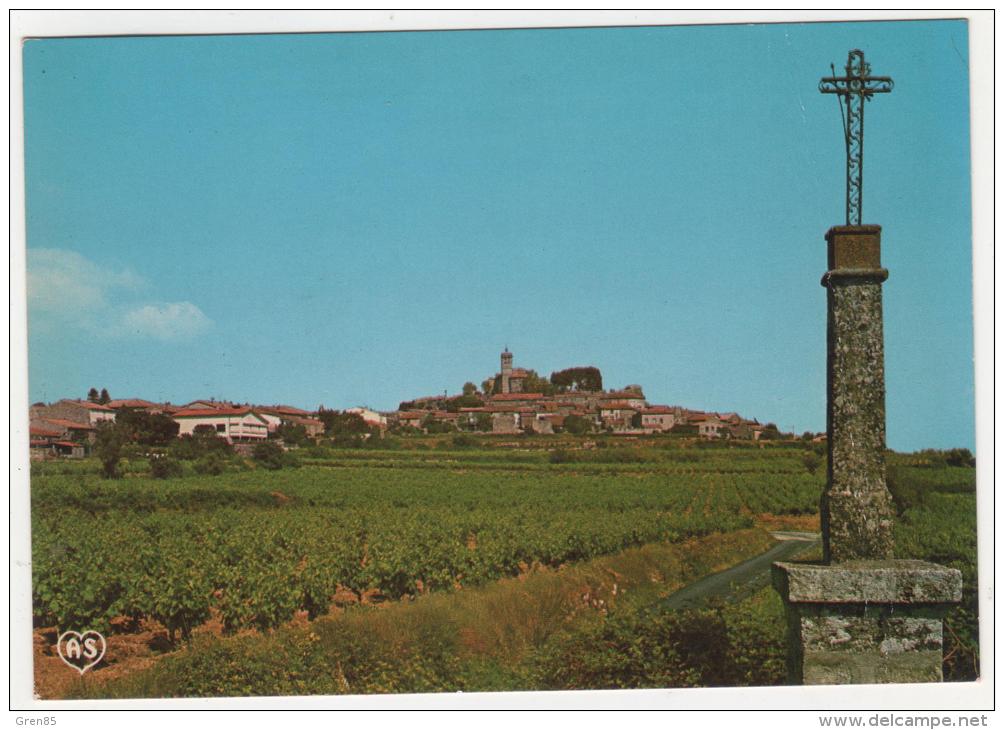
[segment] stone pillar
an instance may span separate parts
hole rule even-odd
[[[824,557],[825,562],[859,559],[892,557],[892,501],[885,482],[885,407],[882,284],[889,275],[880,262],[880,226],[836,226],[827,232],[828,270],[821,282],[828,291],[827,343],[828,347],[827,440],[829,460],[827,485],[821,504]]]
[[[774,563],[774,584],[784,600],[787,614],[789,651],[788,678],[792,684],[836,684],[940,681],[942,677],[942,619],[950,604],[961,600],[961,572],[921,561],[893,560],[892,526],[894,511],[885,480],[885,399],[881,285],[889,274],[880,264],[880,226],[835,226],[827,234],[829,269],[821,281],[828,291],[827,333],[828,347],[827,429],[829,458],[827,484],[821,500],[821,512],[824,558],[822,564]]]
[[[921,561],[901,560],[852,561],[833,565],[782,563],[774,564],[774,585],[785,600],[788,626],[788,681],[792,684],[843,684],[934,682],[942,681],[943,618],[950,604],[961,601],[962,579],[960,571]]]

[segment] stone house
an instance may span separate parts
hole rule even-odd
[[[616,430],[621,430],[633,428],[633,419],[640,410],[626,401],[607,401],[600,408],[600,417],[602,424],[606,427]]]
[[[510,410],[496,410],[492,412],[492,432],[496,433],[515,434],[520,432],[520,414],[514,409]]]
[[[680,409],[667,406],[656,405],[640,410],[641,416],[641,427],[645,430],[656,432],[662,432],[671,430],[678,421],[679,413]]]
[[[116,417],[115,410],[105,405],[79,400],[64,399],[50,405],[32,406],[29,412],[30,419],[35,420],[42,419],[49,420],[55,418],[79,424],[87,424],[94,426],[103,421],[114,422]]]
[[[728,424],[723,421],[714,414],[706,415],[701,419],[696,421],[699,436],[710,439],[717,438],[728,435]]]
[[[324,422],[316,418],[295,416],[287,416],[285,421],[295,426],[303,426],[308,437],[314,439],[323,436],[325,428]]]
[[[367,425],[373,427],[383,430],[387,427],[387,418],[382,414],[369,408],[363,407],[353,407],[345,410],[344,413],[353,413],[358,415],[363,418]]]
[[[84,444],[65,439],[65,432],[57,428],[34,425],[30,425],[29,429],[30,447],[30,458],[35,459],[57,456],[63,456],[73,458],[83,458],[85,454]]]
[[[506,405],[525,406],[534,405],[545,400],[545,396],[540,393],[508,393],[492,395],[489,399],[489,406],[500,405]]]
[[[67,442],[83,443],[94,443],[96,439],[97,426],[86,423],[82,423],[60,418],[32,418],[30,422],[30,432],[33,427],[40,435],[42,431],[57,434],[56,439]]]
[[[639,390],[633,389],[625,389],[617,391],[609,391],[601,395],[601,407],[614,403],[625,403],[630,407],[636,410],[640,410],[647,407],[644,396]]]
[[[422,427],[422,423],[430,411],[403,411],[398,413],[397,417],[397,421],[400,425],[409,427],[420,428]]]
[[[155,403],[143,399],[135,398],[129,399],[118,399],[109,401],[106,405],[110,408],[116,411],[127,409],[134,411],[141,411],[152,414],[162,414],[168,411],[166,404]]]

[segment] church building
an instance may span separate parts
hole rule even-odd
[[[529,372],[524,369],[520,368],[513,369],[513,355],[506,347],[501,356],[501,394],[520,393],[524,392],[524,385]]]

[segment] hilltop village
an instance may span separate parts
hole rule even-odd
[[[777,428],[733,413],[719,413],[648,402],[640,385],[628,385],[620,389],[604,390],[600,371],[593,367],[575,367],[553,373],[544,379],[534,371],[513,366],[513,353],[506,348],[501,354],[499,372],[483,381],[480,388],[470,381],[464,385],[462,394],[418,398],[401,403],[397,411],[383,412],[364,407],[309,411],[286,405],[259,405],[207,399],[176,405],[135,398],[114,400],[104,391],[91,390],[86,399],[33,404],[30,408],[30,445],[34,456],[84,456],[103,424],[126,420],[136,429],[149,431],[157,441],[209,433],[232,444],[249,444],[277,438],[296,443],[308,442],[346,430],[367,437],[401,434],[472,432],[502,434],[605,433],[624,434],[669,433],[700,438],[757,440],[777,436]]]

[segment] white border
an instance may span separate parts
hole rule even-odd
[[[11,707],[37,711],[76,709],[470,709],[644,709],[789,709],[847,711],[860,708],[905,711],[990,709],[993,705],[993,532],[993,411],[985,394],[993,392],[990,304],[993,300],[992,206],[993,194],[991,107],[993,96],[993,17],[990,11],[947,12],[927,11],[594,11],[231,11],[26,11],[12,11],[10,27],[10,366],[10,411],[11,538],[10,647]],[[970,46],[974,263],[974,314],[976,330],[977,442],[980,510],[978,519],[983,679],[972,685],[879,686],[476,694],[69,702],[32,700],[30,587],[30,526],[27,484],[27,354],[25,324],[25,242],[21,40],[29,36],[302,32],[673,24],[798,22],[940,18],[965,17],[970,21]],[[736,724],[803,727],[820,725],[811,716],[744,713],[723,718]],[[134,725],[133,713],[99,714],[103,727]]]

